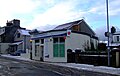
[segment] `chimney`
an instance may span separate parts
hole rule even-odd
[[[20,20],[16,19],[13,20],[13,25],[15,26],[19,26],[20,28]]]

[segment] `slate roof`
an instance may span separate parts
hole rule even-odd
[[[30,31],[29,30],[19,29],[18,28],[18,32],[22,35],[29,35],[27,36],[31,35],[29,33]]]
[[[83,20],[77,20],[77,21],[66,23],[58,26],[53,29],[53,30],[57,30],[68,29],[74,25],[74,24],[78,24]]]

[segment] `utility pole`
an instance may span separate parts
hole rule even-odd
[[[109,35],[108,36],[108,45],[107,49],[108,55],[108,66],[110,66],[110,48],[109,43],[110,41],[109,40],[110,36],[109,38],[110,33],[109,28],[109,14],[108,10],[109,12],[108,7],[108,0],[106,0],[106,4],[107,16],[107,31]]]

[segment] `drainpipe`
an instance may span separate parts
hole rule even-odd
[[[23,42],[23,49],[26,53],[26,35],[24,35]]]

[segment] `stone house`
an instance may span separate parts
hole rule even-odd
[[[9,43],[9,48],[11,53],[16,51],[21,50],[23,52],[22,55],[24,53],[25,54],[29,53],[29,50],[31,46],[30,43],[30,38],[31,38],[29,33],[30,31],[31,30],[21,29],[17,29],[17,30],[14,35],[14,42],[10,44]],[[28,57],[29,57],[29,56],[28,55]]]
[[[20,26],[20,20],[16,19],[14,19],[10,21],[7,21],[6,26],[2,27],[0,27],[0,53],[9,53],[10,51],[9,45],[11,45],[11,43],[14,43],[15,35],[16,31],[19,29],[26,29],[21,27]]]

